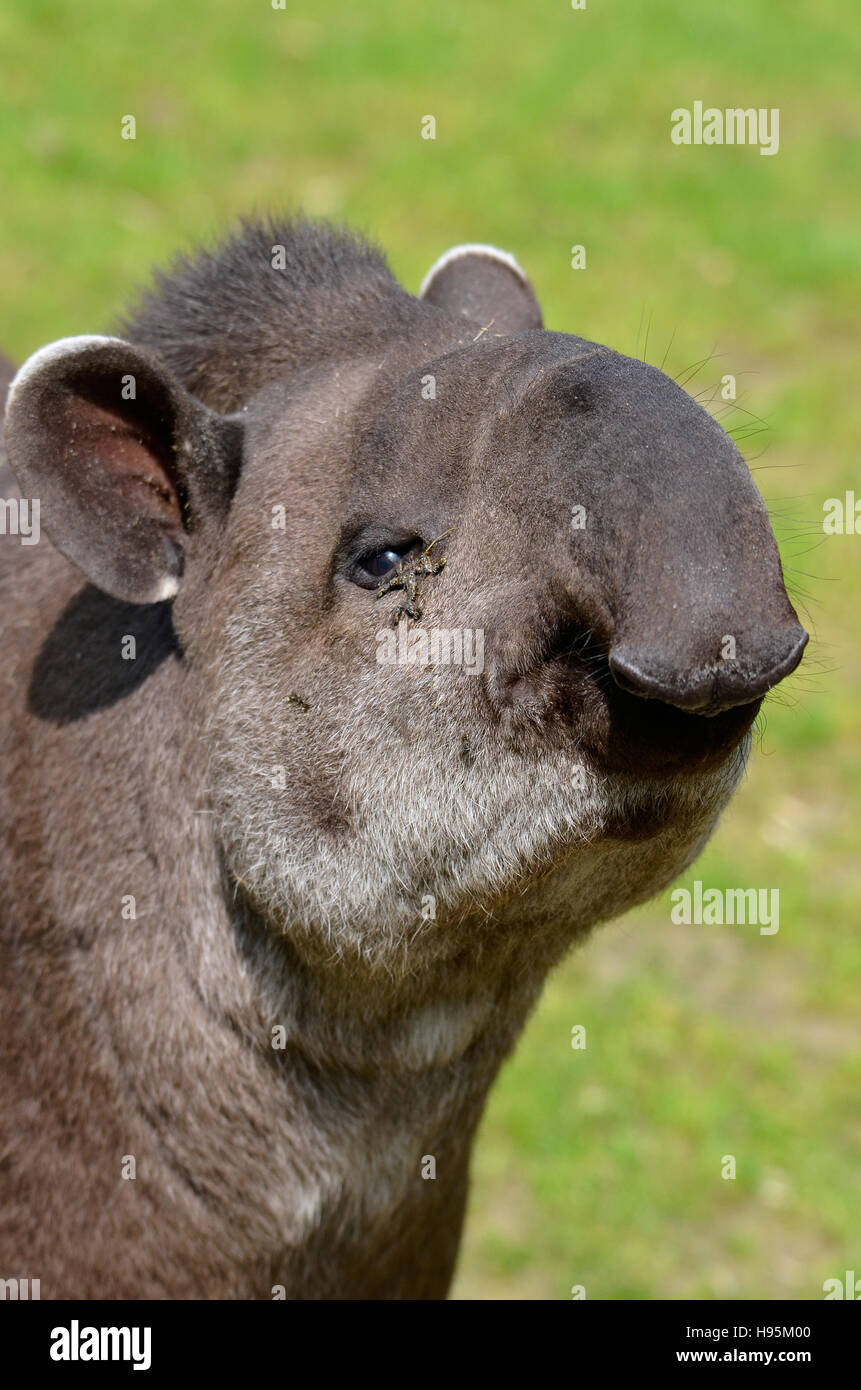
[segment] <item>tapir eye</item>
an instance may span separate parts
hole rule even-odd
[[[400,562],[404,560],[415,548],[416,542],[410,540],[403,544],[387,546],[367,552],[355,561],[353,576],[354,581],[364,587],[375,587],[393,573]]]
[[[382,578],[394,568],[402,557],[401,553],[393,549],[384,549],[364,558],[361,562],[362,569],[373,578]]]
[[[384,541],[378,534],[367,536],[364,545],[356,544],[351,557],[348,552],[345,567],[347,577],[355,584],[368,589],[376,589],[393,575],[401,563],[421,551],[424,542],[417,536],[402,533]]]

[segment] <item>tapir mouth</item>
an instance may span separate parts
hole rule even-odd
[[[526,670],[506,674],[491,664],[487,686],[490,698],[505,722],[524,737],[528,726],[541,741],[569,752],[579,750],[605,771],[659,777],[711,771],[724,764],[749,732],[762,705],[763,693],[725,708],[703,712],[685,709],[654,695],[648,698],[624,687],[615,676],[609,651],[590,635],[570,629],[551,653]]]
[[[608,683],[602,689],[602,706],[592,711],[583,728],[583,740],[591,755],[609,770],[659,776],[710,771],[722,765],[749,732],[761,707],[763,697],[711,714],[687,711],[655,699],[646,699]]]

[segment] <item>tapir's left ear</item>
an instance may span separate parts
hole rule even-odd
[[[179,586],[189,536],[204,519],[228,506],[239,465],[242,432],[236,418],[216,415],[193,398],[156,358],[118,338],[81,337],[61,340],[37,351],[20,369],[9,390],[5,418],[5,447],[24,496],[39,500],[41,522],[56,547],[96,585],[117,598],[146,604],[174,596]]]
[[[513,256],[492,246],[467,244],[450,249],[432,266],[421,285],[419,296],[452,314],[460,315],[500,335],[542,328],[541,310],[528,278]]]

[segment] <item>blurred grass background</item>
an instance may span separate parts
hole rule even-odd
[[[246,211],[293,207],[350,221],[380,239],[409,289],[445,247],[462,240],[491,241],[515,252],[534,279],[549,327],[581,334],[681,373],[714,352],[687,389],[710,393],[726,371],[739,378],[739,406],[723,422],[768,430],[743,440],[759,485],[774,511],[790,584],[814,640],[802,671],[768,702],[748,778],[706,854],[682,884],[779,887],[780,933],[766,938],[749,927],[673,927],[668,895],[600,932],[557,973],[493,1095],[481,1133],[456,1297],[565,1298],[580,1283],[590,1298],[821,1298],[823,1279],[861,1268],[861,1090],[858,825],[861,796],[858,719],[861,536],[822,536],[822,501],[861,484],[859,465],[860,32],[853,0],[598,1],[576,12],[563,0],[407,3],[403,0],[289,0],[283,12],[266,0],[127,0],[14,0],[0,11],[0,163],[4,208],[0,233],[0,343],[19,359],[48,339],[107,328],[152,264]],[[768,158],[749,147],[674,147],[669,138],[671,109],[705,105],[780,108],[780,153]],[[570,269],[571,245],[586,245],[587,269]],[[587,1050],[570,1049],[571,1027],[586,1024]],[[136,116],[137,140],[120,139],[121,117]],[[436,117],[437,140],[420,139],[421,117]],[[736,1155],[737,1179],[721,1179],[722,1155]]]

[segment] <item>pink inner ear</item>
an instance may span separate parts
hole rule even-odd
[[[68,393],[65,397],[62,413],[66,436],[65,463],[69,473],[86,468],[85,486],[109,493],[130,511],[168,525],[181,522],[180,500],[169,473],[165,456],[166,442],[155,439],[145,420],[128,418],[116,410],[76,394]],[[129,408],[133,411],[137,402],[129,402]]]

